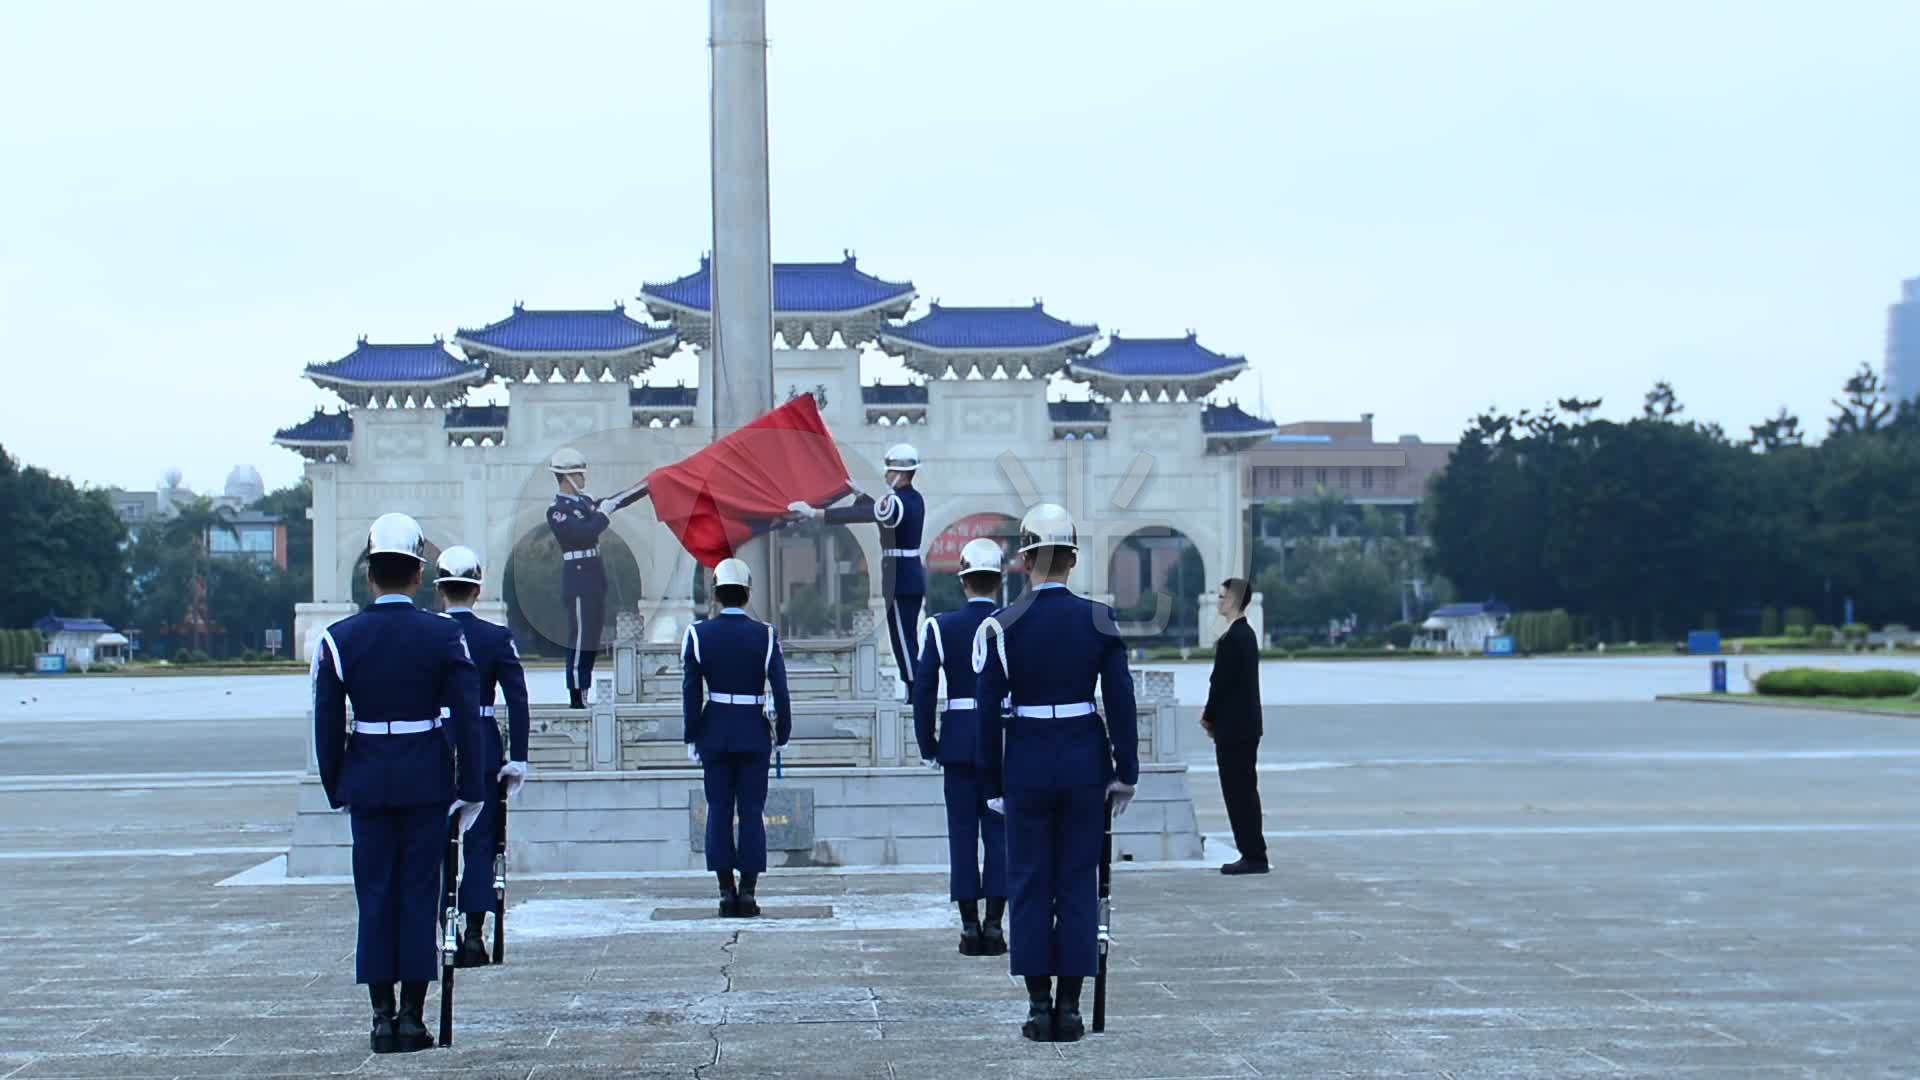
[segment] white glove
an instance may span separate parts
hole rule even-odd
[[[609,498],[601,501],[597,504],[596,508],[599,513],[603,515],[609,515],[619,508],[616,499]]]
[[[814,507],[803,501],[795,501],[788,504],[787,510],[797,516],[810,520],[816,519],[819,515],[819,511]]]
[[[484,802],[471,802],[455,799],[448,812],[450,816],[458,812],[459,817],[458,824],[459,832],[463,835],[471,829],[484,807]]]
[[[846,481],[848,488],[857,496],[864,496],[868,494],[864,487],[854,478],[849,476]]]
[[[1134,785],[1126,784],[1116,779],[1107,786],[1106,791],[1112,805],[1114,817],[1121,816],[1130,804],[1136,789]]]
[[[686,749],[688,760],[693,763],[698,764],[701,762],[699,752],[693,743],[686,743]]]
[[[497,780],[506,781],[507,785],[506,798],[510,800],[514,798],[523,786],[528,773],[528,765],[524,762],[509,761],[502,767],[497,776]]]
[[[986,803],[988,808],[997,814],[1005,815],[1004,797],[988,799]]]
[[[942,763],[936,759],[926,759],[925,764],[931,769],[937,771],[942,770]]]

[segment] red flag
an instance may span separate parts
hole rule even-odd
[[[701,564],[710,568],[729,556],[769,521],[786,515],[789,503],[801,501],[824,506],[849,492],[847,469],[811,395],[803,394],[681,461],[652,471],[645,480],[657,516]]]

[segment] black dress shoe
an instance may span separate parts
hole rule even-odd
[[[985,956],[983,935],[981,927],[975,926],[964,926],[959,941],[958,952],[964,956]]]
[[[1008,946],[1002,927],[998,923],[990,922],[983,925],[981,932],[982,952],[978,955],[991,956],[999,956],[1007,954]]]
[[[395,1030],[396,1017],[392,1009],[375,1011],[373,1019],[370,1039],[372,1052],[376,1054],[396,1053]]]
[[[743,892],[739,895],[736,905],[735,916],[741,918],[754,918],[760,916],[761,910],[753,893],[749,892]]]
[[[1085,1026],[1077,1008],[1063,1007],[1053,1011],[1053,1040],[1057,1042],[1073,1042],[1078,1041],[1085,1036]]]
[[[737,893],[728,891],[722,893],[719,901],[718,914],[722,918],[729,918],[740,917],[740,901]]]
[[[1243,857],[1234,862],[1223,865],[1220,869],[1220,874],[1232,876],[1251,874],[1265,874],[1270,872],[1270,864],[1265,861],[1253,861]]]
[[[1054,1038],[1053,1012],[1050,1002],[1032,1001],[1028,1017],[1021,1029],[1022,1036],[1029,1040],[1039,1042],[1051,1042]]]
[[[479,936],[468,934],[460,939],[454,961],[454,968],[471,968],[489,965],[490,960],[483,942]]]
[[[397,1017],[394,1025],[393,1048],[390,1052],[403,1053],[417,1052],[433,1048],[435,1044],[433,1037],[428,1031],[419,1012],[415,1009],[403,1007]]]

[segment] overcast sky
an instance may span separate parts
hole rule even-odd
[[[1482,408],[1527,408],[1567,394],[1605,397],[1605,414],[1629,414],[1653,380],[1671,379],[1691,414],[1739,432],[1784,404],[1823,431],[1828,399],[1861,361],[1879,366],[1887,306],[1920,267],[1920,142],[1913,133],[1920,5],[1907,0],[1807,2],[1233,2],[770,0],[773,241],[777,260],[826,260],[854,248],[865,268],[953,304],[1045,302],[1056,314],[1141,336],[1185,331],[1254,365],[1228,392],[1284,421],[1376,414],[1379,433],[1450,440]],[[300,461],[268,440],[333,397],[299,378],[301,366],[345,355],[358,337],[416,341],[504,317],[512,306],[600,306],[691,270],[708,244],[706,3],[214,4],[12,0],[0,9],[0,304],[5,341],[0,440],[11,453],[88,483],[151,487],[167,464],[204,490],[246,461],[274,487],[298,476]]]

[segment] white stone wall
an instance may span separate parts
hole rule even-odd
[[[1107,440],[1054,440],[1041,379],[941,380],[929,384],[928,422],[901,428],[866,424],[856,349],[775,349],[776,397],[826,387],[825,416],[855,477],[878,490],[880,455],[893,442],[912,441],[926,462],[917,484],[928,502],[926,544],[961,516],[991,511],[1017,518],[1035,501],[1059,501],[1075,513],[1083,533],[1083,552],[1073,585],[1092,596],[1109,598],[1108,570],[1113,550],[1131,531],[1148,526],[1174,527],[1200,548],[1209,583],[1243,570],[1241,474],[1235,455],[1207,455],[1198,403],[1114,403]],[[315,602],[300,607],[295,639],[304,654],[320,628],[351,611],[352,581],[368,523],[382,511],[412,513],[439,547],[461,542],[477,549],[490,567],[482,600],[500,601],[503,560],[521,536],[541,528],[555,487],[545,463],[563,445],[577,448],[590,460],[589,491],[608,494],[709,443],[708,357],[701,356],[701,398],[694,425],[674,429],[633,427],[626,383],[514,383],[505,445],[448,446],[441,409],[358,409],[349,462],[312,464]],[[616,514],[613,527],[641,562],[642,613],[678,623],[691,615],[692,562],[643,501]],[[852,529],[872,567],[880,561],[877,529]],[[678,629],[652,624],[648,636],[669,641]],[[872,603],[879,605],[880,575],[874,574]]]

